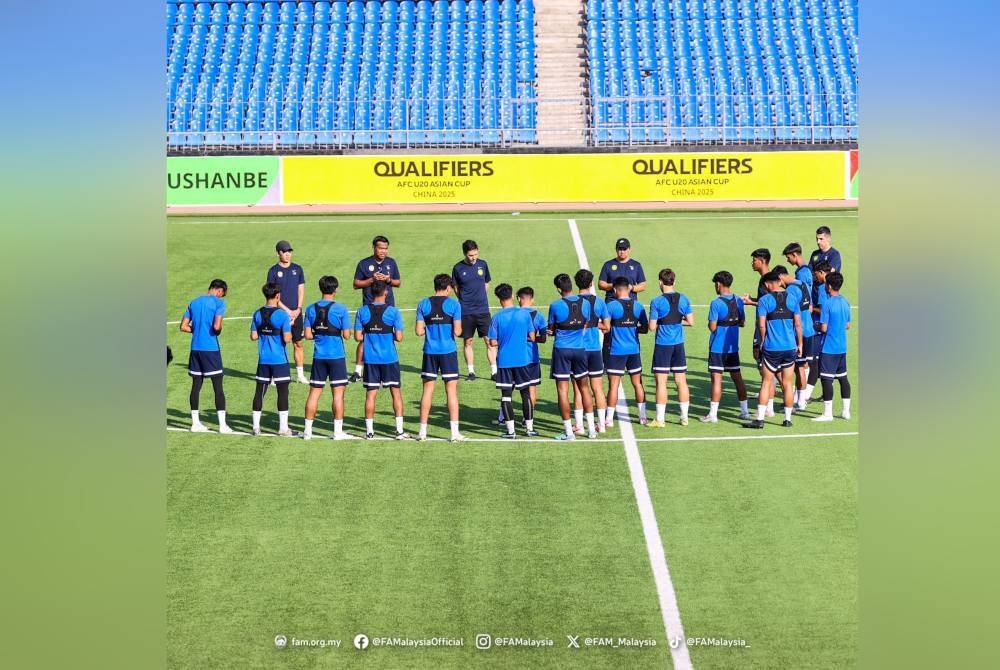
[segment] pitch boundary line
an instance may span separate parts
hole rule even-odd
[[[645,477],[638,446],[630,420],[621,421],[629,416],[629,410],[621,386],[616,408],[624,450],[654,579],[667,641],[686,639],[684,632],[674,587],[670,575],[662,539]],[[692,670],[693,666],[685,644],[668,644],[675,670]],[[580,266],[589,269],[589,263],[575,219],[567,219],[569,228]]]
[[[221,215],[211,215],[203,216],[204,220],[188,221],[168,220],[167,225],[228,225],[245,223],[264,224],[309,223],[341,223],[362,224],[385,223],[403,223],[412,222],[415,217],[423,216],[432,218],[444,216],[460,217],[465,216],[477,216],[473,213],[450,213],[440,214],[415,212],[404,217],[386,217],[374,219],[355,219],[350,216],[319,218],[315,215],[304,214],[296,218],[269,218],[265,216],[255,216],[251,214]],[[844,214],[797,214],[782,212],[767,216],[755,215],[746,216],[738,215],[713,215],[710,211],[701,216],[622,216],[620,222],[635,221],[661,221],[674,220],[679,221],[702,220],[709,218],[719,220],[786,220],[809,219],[837,219],[858,218],[857,211],[845,211]],[[476,222],[509,222],[513,218],[528,222],[553,222],[565,220],[560,214],[553,217],[529,217],[509,215],[505,217],[476,218]],[[577,221],[606,221],[607,217],[577,217]],[[182,218],[196,218],[193,214]]]

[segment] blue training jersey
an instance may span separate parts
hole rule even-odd
[[[793,315],[798,313],[797,304],[794,299],[798,293],[791,295],[786,291],[779,290],[761,297],[757,306],[757,317],[766,317],[766,334],[763,346],[765,350],[774,352],[793,350],[797,349]],[[778,310],[778,294],[783,295],[785,302],[785,310]]]
[[[533,326],[537,337],[545,334],[546,326],[547,325],[545,317],[540,314],[535,307],[522,307],[526,312],[533,315]],[[526,347],[531,363],[540,363],[539,349],[536,341],[526,341]]]
[[[498,368],[513,368],[525,366],[532,362],[529,349],[524,345],[528,340],[528,336],[535,330],[532,317],[528,311],[516,306],[511,306],[503,309],[492,318],[488,334],[489,339],[498,341],[497,364]]]
[[[425,298],[418,304],[416,314],[416,321],[425,323],[425,331],[423,347],[423,353],[438,355],[456,352],[457,348],[455,340],[453,322],[462,320],[462,308],[459,302],[451,297],[439,296]],[[434,303],[440,303],[440,309],[434,309]]]
[[[812,290],[812,300],[813,306],[822,309],[823,303],[830,297],[826,289],[826,284],[814,283]],[[820,319],[820,314],[814,313],[812,317],[815,323],[819,323]]]
[[[655,344],[660,345],[675,345],[684,343],[684,327],[681,323],[671,324],[662,322],[670,314],[670,304],[667,296],[671,293],[679,296],[677,310],[682,317],[692,313],[691,303],[685,295],[674,292],[668,292],[654,298],[651,302],[649,320],[658,320]]]
[[[191,351],[219,351],[218,335],[215,331],[213,325],[216,316],[224,316],[226,309],[226,304],[222,299],[212,295],[206,294],[196,298],[190,302],[185,311],[183,317],[189,319],[192,331]]]
[[[823,305],[820,323],[828,325],[821,353],[830,354],[847,354],[847,326],[851,321],[851,306],[845,297],[839,296],[828,296]]]
[[[796,281],[786,286],[786,290],[789,294],[789,300],[795,299],[797,305],[807,304],[808,307],[800,310],[800,316],[802,323],[803,338],[812,337],[816,332],[812,319],[811,306],[811,300],[807,302],[803,298],[804,292],[810,291],[802,282]]]
[[[579,328],[576,321],[581,319],[584,325],[590,317],[591,312],[589,303],[576,295],[569,295],[552,303],[549,308],[548,324],[553,327],[555,340],[553,346],[554,348],[577,349],[585,349],[584,328]],[[571,308],[576,311],[570,323]],[[561,323],[564,327],[560,328]]]
[[[745,305],[741,298],[733,294],[724,294],[715,298],[709,306],[708,322],[716,321],[716,330],[709,335],[709,353],[738,353],[740,328],[738,324],[728,325],[733,315],[739,321],[745,321]]]
[[[807,286],[810,297],[812,299],[814,278],[811,268],[807,265],[802,265],[797,268],[795,272],[795,278]]]
[[[402,316],[398,309],[393,306],[381,302],[363,306],[356,312],[354,329],[363,331],[364,351],[364,362],[374,364],[382,364],[395,363],[399,360],[394,337],[395,331],[402,331],[404,327]],[[374,317],[381,312],[381,318]]]
[[[585,295],[592,296],[586,300],[592,304],[592,321],[594,321],[594,325],[588,327],[584,333],[584,347],[586,351],[602,351],[601,334],[596,323],[608,318],[608,311],[606,302],[593,294],[581,294],[581,297]]]
[[[270,315],[270,324],[274,331],[273,335],[260,332],[264,325],[263,313],[266,307],[262,307],[255,312],[250,325],[251,332],[258,333],[258,363],[270,365],[288,363],[287,354],[283,334],[291,332],[291,322],[287,312],[279,308],[274,308]]]
[[[315,328],[318,324],[317,319],[317,309],[329,306],[326,320],[330,327],[342,330],[351,330],[351,322],[347,308],[343,304],[325,300],[321,300],[308,306],[305,311],[303,325],[314,330],[314,359],[329,360],[345,358],[346,354],[342,335],[324,334],[315,332]]]
[[[607,304],[607,308],[611,322],[611,328],[610,335],[611,339],[610,350],[610,355],[627,355],[640,353],[640,344],[638,335],[637,326],[648,326],[648,317],[642,304],[637,300],[632,301],[632,312],[631,316],[634,321],[634,325],[617,323],[626,316],[625,309],[625,304],[616,298],[612,298]]]

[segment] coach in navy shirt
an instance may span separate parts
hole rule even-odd
[[[303,321],[302,308],[304,301],[304,284],[305,280],[303,268],[291,261],[293,249],[288,241],[282,240],[277,243],[275,248],[279,261],[268,269],[266,282],[277,284],[280,289],[278,307],[287,312],[292,325],[291,327],[294,357],[297,373],[297,381],[306,385],[309,381],[304,377]]]
[[[612,300],[615,296],[613,285],[615,280],[619,277],[625,277],[629,280],[630,288],[629,298],[636,299],[636,294],[646,289],[646,278],[641,263],[631,258],[630,253],[630,241],[626,238],[621,238],[616,241],[616,257],[605,262],[600,271],[598,285],[600,289],[606,291],[605,300]]]
[[[817,229],[816,234],[817,249],[811,255],[809,262],[810,269],[814,271],[819,263],[825,261],[829,263],[834,271],[842,272],[842,262],[840,252],[832,246],[832,239],[830,227],[822,226]]]
[[[493,376],[497,373],[496,362],[496,350],[490,346],[489,334],[491,319],[487,293],[491,277],[487,262],[480,258],[478,246],[474,240],[465,240],[462,246],[464,258],[453,266],[452,277],[462,309],[462,336],[464,343],[464,355],[468,370],[468,381],[475,381],[473,341],[477,334],[484,340],[487,348],[487,355]]]
[[[379,235],[373,238],[372,243],[373,251],[372,255],[359,261],[357,265],[353,283],[354,289],[362,289],[363,305],[369,305],[373,303],[372,284],[377,280],[385,281],[387,287],[387,293],[385,297],[385,303],[389,306],[395,306],[393,288],[401,285],[400,273],[396,261],[388,256],[389,240],[384,236]],[[360,381],[363,371],[364,349],[364,341],[359,341],[356,351],[356,363],[355,370],[348,379],[352,383]]]

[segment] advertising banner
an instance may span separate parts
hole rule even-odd
[[[167,205],[239,205],[280,204],[280,156],[252,156],[246,157],[167,157]]]

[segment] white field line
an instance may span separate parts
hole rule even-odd
[[[425,218],[476,216],[473,214],[462,214],[452,213],[438,214],[417,212],[401,217],[383,217],[372,219],[357,219],[347,215],[323,218],[316,215],[304,214],[295,218],[272,218],[250,214],[228,215],[207,215],[202,220],[201,215],[182,216],[168,221],[168,225],[220,225],[243,224],[330,223],[370,224],[389,223],[426,223]],[[631,221],[679,221],[702,220],[709,218],[717,220],[767,220],[840,219],[857,218],[857,211],[844,211],[839,214],[834,213],[818,214],[796,214],[789,212],[779,212],[769,215],[720,215],[708,212],[700,216],[671,216],[667,215],[653,216],[630,216],[626,213],[612,213],[620,222]],[[520,216],[515,217],[518,221],[533,222],[560,222],[564,219],[558,215],[551,217],[528,217]],[[476,222],[486,223],[509,222],[512,216],[501,217],[475,218]],[[577,221],[606,221],[609,217],[577,217]]]
[[[662,442],[695,442],[699,441],[722,442],[754,440],[778,440],[856,436],[860,434],[856,431],[847,432],[812,433],[804,434],[762,434],[711,437],[707,436],[693,437],[635,438],[635,443]],[[469,437],[465,442],[457,444],[489,443],[520,444],[525,443],[555,445],[552,438],[519,438],[512,440],[497,438],[481,438]],[[623,440],[616,438],[600,438],[590,439],[578,438],[574,443],[582,446],[592,443],[618,443]],[[621,422],[621,412],[619,414],[620,428],[624,432],[626,425],[630,431],[632,426],[628,421],[627,406],[624,415],[627,421]],[[188,433],[189,429],[166,425],[165,431]],[[329,435],[315,432],[313,441],[320,442],[330,439]],[[446,438],[429,437],[427,442],[448,443]],[[243,437],[252,436],[251,432],[235,431],[230,435]],[[378,436],[377,441],[395,441],[391,435]],[[260,437],[278,438],[276,433],[263,433]],[[209,431],[206,435],[221,435],[216,431]],[[365,442],[359,437],[356,442]],[[619,404],[619,412],[622,404],[620,399]],[[210,415],[212,411],[205,411]]]
[[[646,481],[639,451],[625,399],[624,389],[620,386],[616,412],[618,416],[622,440],[645,539],[647,552],[650,560],[659,601],[667,642],[686,639],[681,620],[675,590],[671,580],[658,524]],[[686,644],[668,644],[675,670],[689,670],[693,668]],[[589,269],[589,264],[575,219],[568,219],[569,228],[580,266]]]

